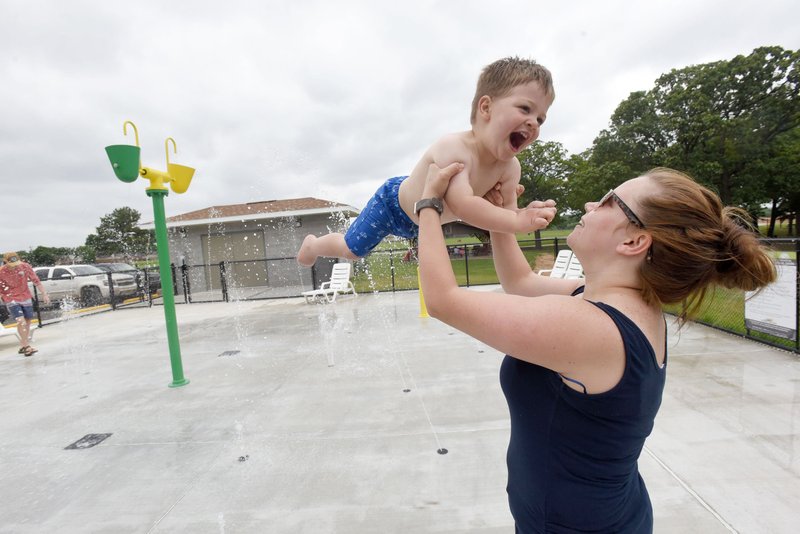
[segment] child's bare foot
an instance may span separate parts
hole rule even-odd
[[[313,251],[313,244],[317,238],[316,236],[309,234],[305,238],[298,252],[297,261],[300,265],[308,267],[314,266],[317,256]]]

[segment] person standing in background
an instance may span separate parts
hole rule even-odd
[[[22,261],[16,252],[8,252],[3,255],[4,265],[0,266],[0,298],[6,305],[11,316],[15,318],[21,346],[18,353],[27,357],[32,355],[38,351],[29,344],[30,327],[33,316],[33,297],[28,286],[29,281],[36,285],[45,304],[49,304],[50,300],[42,283],[29,264]]]

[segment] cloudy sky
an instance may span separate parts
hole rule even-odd
[[[165,138],[174,137],[178,151],[169,160],[198,169],[188,193],[166,198],[168,216],[214,205],[310,196],[347,203],[361,208],[384,178],[408,173],[425,148],[441,134],[469,128],[469,107],[480,68],[498,58],[511,55],[535,58],[553,71],[557,97],[539,139],[562,142],[571,154],[587,149],[619,103],[633,91],[650,89],[658,76],[672,69],[747,54],[758,46],[777,45],[796,51],[800,46],[800,4],[795,0],[568,1],[375,0],[302,0],[237,2],[141,0],[137,2],[0,0],[0,250],[25,250],[37,246],[78,246],[113,209],[129,205],[142,213],[142,222],[153,219],[144,179],[128,185],[115,179],[103,149],[106,145],[134,143],[132,132],[123,137],[122,122],[132,120],[138,128],[144,165],[165,170]]]

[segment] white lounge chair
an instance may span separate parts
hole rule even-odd
[[[307,303],[315,301],[334,303],[338,294],[352,293],[354,296],[358,296],[350,279],[351,269],[351,264],[344,262],[334,264],[331,274],[330,280],[321,284],[319,289],[302,292],[302,294],[305,298]]]
[[[548,273],[550,278],[565,278],[570,261],[573,257],[572,251],[567,249],[561,249],[558,253],[555,259],[554,264],[552,269],[541,269],[536,273],[540,275]]]
[[[564,278],[569,279],[574,279],[583,278],[583,269],[581,264],[578,258],[573,254],[568,264]]]

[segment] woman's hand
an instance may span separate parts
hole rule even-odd
[[[443,168],[438,167],[436,164],[430,163],[422,198],[443,198],[446,191],[452,178],[464,169],[464,165],[458,161]]]

